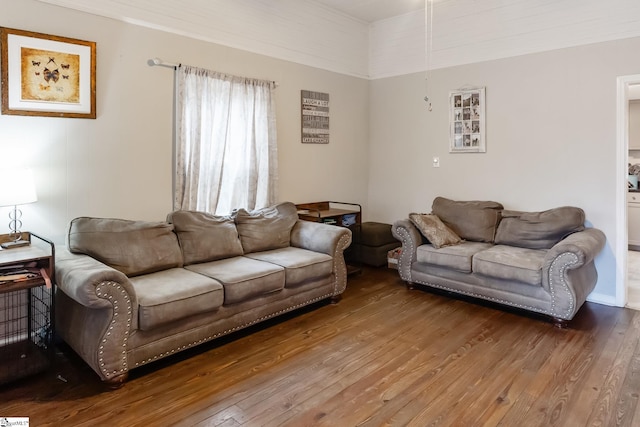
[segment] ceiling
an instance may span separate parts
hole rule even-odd
[[[314,0],[314,1],[358,19],[370,23],[424,9],[425,5],[425,0]]]

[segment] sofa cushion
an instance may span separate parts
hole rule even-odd
[[[496,245],[491,248],[478,253],[473,258],[473,272],[481,275],[508,280],[512,280],[534,286],[542,286],[542,268],[546,250],[531,249],[500,245]]]
[[[173,223],[182,251],[185,265],[210,261],[242,255],[243,251],[233,216],[215,216],[204,212],[188,211],[176,211],[168,214],[167,221]]]
[[[565,206],[540,212],[503,211],[501,221],[497,231],[495,243],[533,249],[549,249],[565,237],[575,232],[584,230],[585,214],[581,208]]]
[[[436,215],[455,233],[461,238],[469,241],[488,242],[493,242],[495,237],[497,227],[500,221],[503,205],[499,203],[491,201],[455,201],[441,197],[436,197],[433,202],[432,207],[432,211]]]
[[[442,247],[455,245],[461,243],[463,240],[448,227],[434,214],[425,214],[411,213],[409,216],[410,221],[415,225],[425,238],[427,238],[433,247],[437,249]]]
[[[445,247],[438,249],[429,244],[419,246],[416,253],[417,261],[440,267],[448,268],[467,273],[472,272],[472,260],[474,255],[479,252],[490,248],[493,244],[478,242],[464,242],[458,245]]]
[[[217,310],[223,303],[224,299],[223,287],[217,280],[180,268],[175,268],[131,278],[131,282],[135,288],[139,306],[138,317],[139,330],[150,330],[157,326],[175,321],[193,315]]]
[[[177,237],[173,231],[173,225],[163,222],[149,222],[102,218],[79,217],[72,220],[68,232],[68,247],[70,252],[86,254],[131,277],[175,267],[181,267],[183,263],[182,255]]]
[[[252,298],[284,289],[285,273],[284,268],[277,265],[243,256],[186,266],[185,268],[198,273],[218,280],[224,286],[224,304],[227,305],[241,302]]]
[[[333,259],[329,255],[295,247],[288,247],[279,249],[254,253],[246,255],[247,257],[279,265],[285,269],[285,287],[290,288],[314,280],[329,277],[333,270]]]
[[[285,202],[275,206],[249,212],[244,209],[240,209],[236,212],[235,221],[242,245],[244,253],[248,253],[281,248],[289,246],[291,231],[298,218],[297,210],[294,204],[289,202]]]

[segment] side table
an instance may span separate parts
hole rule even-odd
[[[33,233],[23,233],[23,239],[31,241],[30,245],[17,248],[0,250],[0,384],[7,383],[20,378],[40,372],[51,366],[54,356],[53,339],[54,333],[55,279],[55,246],[52,242]],[[0,235],[0,242],[10,241],[9,235]]]

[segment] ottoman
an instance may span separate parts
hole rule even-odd
[[[401,242],[394,238],[391,231],[391,225],[377,222],[366,222],[351,227],[353,234],[353,242],[348,253],[349,258],[366,265],[378,267],[387,265],[387,255],[390,250],[401,247]]]

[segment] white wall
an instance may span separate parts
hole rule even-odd
[[[23,165],[34,169],[39,201],[23,207],[23,229],[41,233],[63,244],[66,227],[72,218],[83,215],[148,220],[163,220],[172,207],[172,141],[173,71],[167,68],[147,66],[147,60],[154,57],[234,74],[279,81],[280,86],[276,90],[279,141],[280,199],[301,202],[330,199],[366,203],[368,165],[364,160],[367,146],[368,82],[364,80],[117,21],[32,0],[0,0],[0,26],[88,40],[97,42],[97,120],[0,115],[0,157],[5,164]],[[302,89],[326,92],[331,96],[331,142],[327,145],[301,144],[300,139],[300,93]],[[0,208],[0,232],[8,232],[8,208]]]
[[[277,92],[281,199],[294,201],[339,200],[363,204],[365,220],[391,222],[413,211],[429,211],[434,196],[441,195],[456,199],[495,199],[511,209],[542,210],[565,204],[584,207],[588,222],[604,231],[608,239],[604,252],[596,259],[600,278],[593,299],[611,303],[615,294],[615,278],[616,76],[640,73],[640,37],[433,70],[429,93],[435,110],[428,114],[424,103],[425,85],[423,72],[369,81],[79,12],[32,0],[0,0],[0,26],[4,26],[95,41],[98,47],[98,120],[0,116],[0,158],[35,169],[40,201],[24,207],[24,229],[37,231],[62,242],[66,226],[73,217],[87,215],[160,220],[171,210],[171,195],[173,74],[170,69],[149,67],[146,62],[152,56],[226,72],[279,81]],[[448,154],[448,91],[471,85],[487,88],[487,154]],[[328,146],[300,144],[300,89],[328,92],[331,96],[331,142]],[[9,210],[0,208],[0,233],[8,230],[1,218]],[[441,168],[431,168],[431,157],[440,156]]]
[[[636,156],[640,153],[636,152],[640,149],[640,100],[629,100],[629,107],[629,150],[633,149],[634,151],[629,153],[630,159],[634,156]]]
[[[328,70],[358,77],[368,77],[368,41],[369,29],[366,23],[312,0],[181,0],[102,0],[98,1],[78,0],[39,0],[44,3],[55,4],[140,25],[188,36],[193,38]]]
[[[640,3],[636,0],[568,0],[558,1],[538,0],[516,1],[492,0],[433,1],[433,12],[429,18],[432,23],[429,69],[442,68],[539,52],[580,45],[640,36]],[[425,70],[425,11],[419,11],[372,23],[370,33],[370,77],[375,78],[387,77]]]
[[[442,69],[433,72],[430,85],[434,111],[427,112],[423,98],[425,93],[423,73],[371,81],[369,214],[381,221],[391,222],[413,211],[429,212],[433,198],[439,195],[454,199],[491,199],[501,202],[509,209],[540,211],[562,205],[580,206],[585,210],[588,223],[603,230],[608,237],[606,247],[596,260],[600,280],[591,299],[613,303],[615,294],[615,260],[614,252],[616,236],[615,200],[616,176],[616,76],[638,73],[640,69],[640,37]],[[486,87],[487,153],[453,154],[448,153],[448,92],[470,85]],[[432,168],[432,156],[440,157],[441,168]]]
[[[380,78],[425,71],[425,13],[424,9],[367,24],[312,0],[127,0],[38,0],[44,3],[55,4],[199,39],[357,77]],[[565,0],[561,1],[539,0],[514,1],[496,0],[433,1],[433,24],[430,69],[441,68],[611,40],[640,36],[640,3],[636,0]],[[351,0],[354,10],[362,7],[361,2]],[[417,4],[425,4],[424,0],[415,0]],[[344,10],[352,9],[342,4]]]

